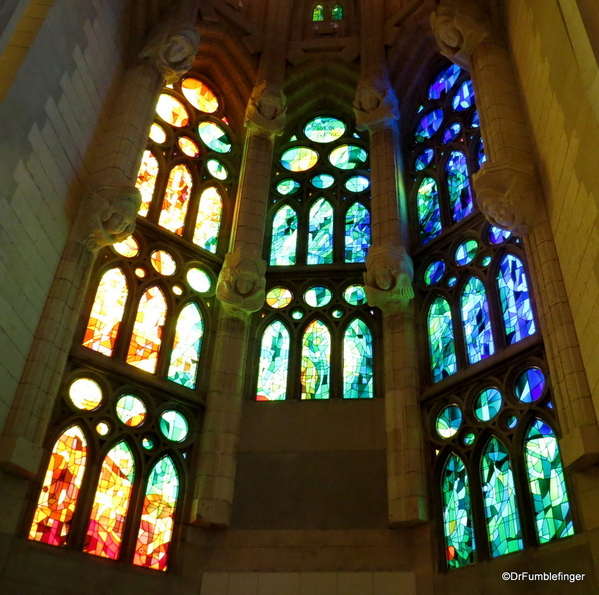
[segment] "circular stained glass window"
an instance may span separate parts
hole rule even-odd
[[[461,266],[464,266],[470,263],[474,258],[478,249],[478,244],[476,240],[471,239],[464,242],[457,248],[455,255],[456,263]]]
[[[199,268],[191,268],[187,273],[186,277],[189,284],[192,289],[200,293],[206,293],[211,289],[212,283],[210,276],[203,270]]]
[[[211,175],[215,178],[219,180],[226,180],[228,176],[228,170],[224,164],[219,161],[215,159],[209,159],[206,164],[208,170]]]
[[[199,148],[197,144],[193,140],[188,137],[179,137],[178,142],[179,146],[184,153],[188,156],[192,157],[196,157],[199,153]]]
[[[506,420],[506,423],[507,427],[511,429],[515,428],[518,422],[518,418],[517,417],[512,415],[513,416],[509,416]]]
[[[447,127],[444,132],[442,142],[446,144],[454,140],[458,136],[461,131],[461,127],[459,123],[454,123]]]
[[[303,318],[304,314],[301,310],[293,310],[291,313],[292,318],[295,320],[300,320]]]
[[[366,151],[360,147],[353,145],[342,145],[332,150],[329,156],[329,160],[333,166],[343,170],[349,170],[357,168],[363,165],[366,161],[368,156]]]
[[[417,142],[421,142],[432,137],[441,126],[443,119],[443,109],[436,109],[424,115],[418,124],[415,133],[415,138]]]
[[[515,383],[514,390],[515,395],[522,403],[531,403],[542,397],[546,382],[544,374],[539,368],[531,367],[519,375]]]
[[[415,165],[416,170],[420,171],[426,168],[431,162],[434,155],[434,150],[427,148],[419,154],[416,160]]]
[[[320,174],[315,176],[311,179],[311,183],[317,188],[322,189],[326,189],[330,187],[334,184],[335,180],[333,176],[326,174]]]
[[[293,298],[293,294],[287,288],[281,287],[275,287],[268,292],[266,296],[266,302],[271,308],[279,309],[287,307],[291,302]]]
[[[476,399],[474,406],[474,414],[479,421],[485,422],[489,421],[495,417],[501,408],[503,400],[500,391],[495,388],[488,388],[481,392]]]
[[[104,436],[108,435],[111,429],[110,425],[106,422],[102,421],[96,425],[96,431],[97,431],[99,435]]]
[[[491,256],[487,256],[482,259],[482,266],[487,266],[491,263],[492,259],[492,257]]]
[[[508,240],[511,236],[512,232],[493,226],[489,228],[488,236],[490,243],[497,245],[502,243]]]
[[[165,130],[157,123],[153,123],[151,127],[149,135],[152,140],[157,143],[161,144],[165,142],[167,137]]]
[[[353,306],[357,306],[365,304],[367,300],[365,291],[363,285],[351,285],[344,290],[343,296],[346,302]]]
[[[480,127],[480,123],[478,111],[476,110],[473,115],[471,121],[471,126],[472,128],[476,128]]]
[[[453,437],[458,431],[462,422],[462,413],[459,407],[455,405],[449,405],[442,410],[438,416],[436,422],[436,430],[439,436],[445,439]]]
[[[466,446],[471,446],[474,442],[476,437],[474,433],[470,432],[464,436],[463,441]]]
[[[306,291],[304,295],[304,299],[309,306],[316,307],[321,307],[327,305],[331,301],[332,297],[332,293],[328,288],[321,286],[314,286]]]
[[[291,148],[284,152],[281,158],[281,163],[285,169],[295,172],[302,172],[307,171],[317,164],[319,156],[317,152],[307,147],[298,146]]]
[[[279,193],[283,195],[291,195],[297,193],[302,185],[298,181],[290,178],[288,178],[281,181],[277,184],[276,188]]]
[[[154,443],[152,439],[148,437],[144,437],[143,439],[142,437],[142,447],[147,450],[151,450],[154,446]]]
[[[425,271],[424,276],[424,280],[427,285],[433,285],[439,282],[442,278],[445,272],[446,268],[445,262],[441,260],[437,260],[429,264]]]
[[[139,245],[137,241],[133,236],[129,236],[128,238],[121,242],[117,243],[112,246],[115,251],[119,254],[127,258],[133,258],[139,254]]]
[[[183,104],[176,98],[168,94],[161,94],[157,103],[156,112],[166,123],[176,127],[185,127],[189,122],[189,115]]]
[[[79,409],[89,411],[93,411],[99,407],[103,399],[103,395],[101,387],[93,380],[89,378],[78,378],[69,386],[69,397],[73,404]]]
[[[181,89],[186,99],[197,109],[206,113],[213,113],[218,110],[219,104],[218,100],[213,92],[206,84],[199,80],[194,78],[185,78],[181,84]]]
[[[344,134],[346,127],[344,123],[339,119],[328,117],[316,117],[307,123],[304,129],[305,136],[312,141],[319,143],[328,143],[339,139]]]
[[[336,309],[332,311],[332,316],[337,319],[341,318],[343,316],[343,312],[341,310],[337,309]]]
[[[183,294],[183,290],[182,286],[178,285],[174,285],[172,288],[174,294],[178,296],[179,296]]]
[[[356,193],[365,191],[370,185],[369,179],[364,176],[353,176],[346,181],[344,185],[348,191]]]
[[[186,418],[179,412],[172,410],[166,410],[160,416],[159,427],[164,436],[169,440],[175,442],[182,442],[186,439],[189,430]]]
[[[474,92],[471,80],[466,80],[458,89],[453,98],[452,103],[453,109],[457,111],[462,111],[469,108],[473,104],[474,100]]]
[[[198,126],[198,133],[201,139],[207,147],[219,153],[227,153],[231,151],[232,147],[231,143],[224,129],[220,126],[212,122],[205,121],[200,123]]]
[[[451,287],[455,286],[457,279],[456,277],[451,277],[447,280],[447,284],[450,288]]]
[[[146,273],[145,269],[139,267],[135,269],[135,275],[139,278],[145,278],[146,274]]]
[[[173,257],[168,252],[161,250],[153,251],[150,259],[153,268],[159,273],[165,276],[172,276],[176,271],[176,263]]]
[[[442,70],[437,76],[429,88],[429,98],[434,100],[440,98],[450,90],[457,80],[461,72],[461,68],[454,64],[452,65]]]
[[[121,422],[130,427],[136,427],[140,425],[145,421],[147,412],[145,405],[141,399],[132,395],[123,395],[118,400],[116,404],[116,413]]]

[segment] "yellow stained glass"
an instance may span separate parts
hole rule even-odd
[[[266,296],[266,302],[271,308],[279,309],[287,307],[291,302],[293,298],[293,295],[289,289],[278,286],[280,287],[275,287],[270,290],[269,291]]]
[[[78,409],[90,411],[97,409],[101,404],[103,397],[102,391],[100,387],[96,382],[89,378],[79,378],[72,383],[69,388],[69,396],[72,402]]]
[[[193,183],[190,171],[184,164],[178,164],[171,170],[167,184],[159,220],[159,224],[163,227],[179,235],[183,235],[186,214]]]
[[[149,211],[156,183],[157,176],[159,172],[159,165],[157,160],[151,151],[145,150],[143,156],[135,187],[139,189],[142,196],[142,203],[138,215],[145,217]]]
[[[137,241],[133,236],[129,236],[127,239],[121,242],[117,243],[112,246],[115,251],[121,255],[127,258],[133,258],[139,254],[139,245]]]
[[[188,137],[179,137],[178,142],[179,146],[183,152],[187,155],[191,157],[196,157],[199,153],[199,148],[197,144],[193,140]]]
[[[151,253],[151,263],[153,268],[160,274],[167,276],[173,275],[176,271],[176,263],[173,257],[167,252],[162,250],[158,250]]]
[[[165,143],[167,136],[165,131],[159,124],[153,123],[151,127],[149,135],[152,140],[159,144]]]
[[[199,80],[194,78],[187,78],[182,81],[181,88],[186,99],[197,109],[206,113],[213,113],[219,108],[219,102],[212,90],[206,84]]]
[[[189,115],[183,104],[176,98],[168,94],[162,93],[159,98],[156,109],[156,113],[167,123],[176,127],[185,127],[189,122]]]
[[[209,187],[203,191],[200,200],[193,241],[197,245],[216,254],[223,204],[222,198],[218,190],[214,187]]]

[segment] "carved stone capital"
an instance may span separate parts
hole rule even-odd
[[[265,80],[254,88],[247,107],[245,117],[245,126],[249,129],[260,134],[271,138],[282,135],[284,130],[286,119],[286,98],[279,85],[277,85]]]
[[[257,252],[251,252],[247,255],[243,255],[240,247],[229,253],[225,257],[225,261],[217,282],[216,295],[228,316],[245,320],[250,314],[259,310],[263,307],[265,296],[265,279],[266,263]]]
[[[391,246],[370,247],[366,262],[367,271],[364,275],[365,289],[369,305],[378,307],[386,314],[392,314],[404,312],[410,301],[414,296],[414,291],[412,286],[413,274],[413,263],[403,247]]]
[[[136,217],[142,202],[140,191],[132,186],[104,185],[88,189],[83,196],[78,225],[78,235],[81,241],[89,251],[94,252],[105,246],[111,245],[122,241],[131,235],[135,228]]]
[[[199,42],[199,34],[195,28],[186,23],[167,22],[160,24],[151,31],[145,45],[140,54],[140,58],[149,60],[164,78],[167,85],[176,82],[189,70],[193,63]]]
[[[496,226],[522,236],[526,235],[539,218],[540,200],[541,192],[538,180],[532,166],[517,164],[506,161],[492,163],[487,161],[480,171],[473,176],[474,189],[476,194],[478,206],[489,222]]]
[[[484,7],[480,5],[480,0],[441,0],[439,7],[431,13],[431,26],[442,54],[462,68],[469,69],[469,58],[479,44],[491,35],[491,26],[489,17]]]
[[[362,79],[358,85],[354,101],[354,109],[358,130],[365,130],[376,131],[388,127],[395,121],[399,119],[399,107],[396,95],[387,81],[371,79]]]

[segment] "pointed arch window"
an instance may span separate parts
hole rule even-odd
[[[345,226],[345,263],[354,263],[365,262],[369,246],[371,241],[370,232],[370,214],[367,208],[361,202],[356,202],[346,211]]]
[[[317,319],[308,325],[303,335],[301,357],[301,371],[302,399],[328,399],[330,395],[330,370],[331,348],[331,338],[329,330],[323,322]]]
[[[337,3],[337,4],[333,5],[333,6],[331,10],[331,16],[333,20],[343,20],[343,9],[342,5]]]
[[[311,207],[309,213],[309,228],[308,251],[307,264],[329,264],[333,262],[333,227],[334,211],[332,205],[324,198],[320,198]]]
[[[448,301],[440,296],[435,298],[430,307],[427,319],[428,335],[432,372],[434,383],[457,372],[457,367],[451,310]]]
[[[201,349],[204,327],[202,315],[196,303],[190,303],[184,307],[178,317],[176,327],[168,374],[168,379],[191,389],[195,388],[199,358]]]
[[[437,184],[433,178],[427,177],[422,180],[418,190],[417,201],[418,217],[420,225],[420,236],[422,244],[425,244],[439,235],[442,229],[441,216],[438,194]]]
[[[366,322],[356,317],[348,326],[345,332],[343,342],[343,398],[373,398],[373,372],[372,349],[372,336]]]
[[[478,277],[470,277],[462,290],[461,301],[461,310],[464,329],[464,334],[469,363],[473,364],[493,354],[495,350],[489,310],[489,306],[484,285]]]
[[[318,4],[313,8],[312,15],[312,20],[313,22],[317,22],[324,21],[324,9],[322,5]]]
[[[142,196],[142,204],[138,213],[141,216],[145,217],[148,213],[152,201],[159,172],[159,164],[154,154],[151,150],[146,150],[143,155],[141,164],[135,185],[139,189]]]
[[[168,178],[161,211],[159,218],[159,224],[170,231],[179,235],[183,235],[187,210],[189,205],[189,201],[193,186],[193,182],[189,168],[184,164],[178,164],[172,168]]]
[[[296,264],[297,237],[298,221],[297,215],[294,209],[287,205],[283,205],[276,213],[273,219],[272,234],[272,244],[270,258],[270,265],[283,266]]]
[[[208,187],[201,193],[196,224],[194,231],[193,242],[197,245],[213,253],[216,253],[223,207],[223,203],[221,195],[216,187]]]
[[[258,384],[256,400],[262,401],[269,400],[284,400],[287,392],[287,382],[289,366],[290,340],[289,332],[284,324],[279,320],[275,320],[263,332],[261,343]]]

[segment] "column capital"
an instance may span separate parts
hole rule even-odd
[[[138,56],[142,59],[147,59],[163,77],[167,85],[178,81],[192,66],[198,46],[200,37],[198,31],[188,23],[168,21],[161,23],[150,32],[143,49]]]
[[[442,54],[461,67],[469,70],[470,57],[480,43],[488,38],[491,34],[491,23],[488,15],[484,7],[480,6],[480,0],[441,0],[440,5],[431,14],[431,26]]]
[[[286,119],[286,98],[280,86],[267,80],[263,80],[261,83],[255,86],[247,106],[244,125],[250,130],[262,136],[272,139],[276,136],[281,136],[284,130]]]
[[[354,101],[354,110],[358,130],[367,130],[374,132],[389,127],[395,121],[399,119],[399,108],[397,98],[388,81],[369,78],[359,80]]]

